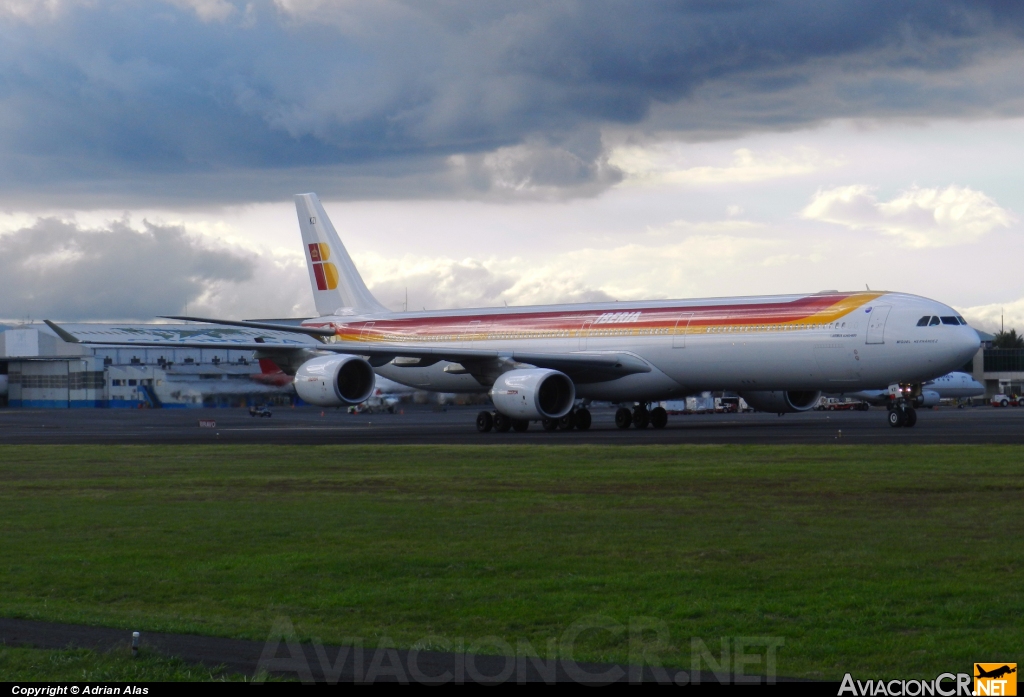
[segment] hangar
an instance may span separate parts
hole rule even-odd
[[[296,398],[290,383],[265,376],[249,350],[186,348],[103,347],[65,343],[43,324],[27,324],[0,329],[0,406],[19,408],[173,408],[242,406],[255,403],[292,404]],[[106,340],[182,337],[194,341],[209,339],[252,342],[257,334],[254,330],[184,324],[150,325],[109,324],[67,325],[78,334]],[[262,331],[257,333],[270,343],[315,344],[315,340],[301,335]]]

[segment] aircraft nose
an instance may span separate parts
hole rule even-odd
[[[977,331],[969,327],[963,327],[963,331],[960,335],[958,343],[962,349],[965,356],[965,360],[975,355],[981,346],[981,341]]]

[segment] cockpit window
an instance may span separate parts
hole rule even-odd
[[[962,316],[956,316],[959,321],[961,325],[967,326],[968,323],[966,321]]]
[[[920,318],[918,322],[917,321],[917,326],[921,327],[923,326],[927,326],[929,322],[930,318],[930,316],[925,316],[921,318]]]
[[[929,326],[935,326],[940,324],[940,318],[936,316],[932,316],[930,321]]]
[[[960,323],[957,317],[953,316],[942,316],[941,319],[942,323],[948,325],[954,325],[959,326]]]

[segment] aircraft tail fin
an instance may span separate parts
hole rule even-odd
[[[258,361],[262,375],[274,375],[283,372],[279,366],[271,359],[267,358],[260,358]]]
[[[334,314],[349,309],[355,314],[380,313],[389,311],[375,299],[367,288],[315,193],[295,195],[296,208],[316,309],[320,316]]]

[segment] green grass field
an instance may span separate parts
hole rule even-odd
[[[641,446],[633,447],[488,446],[402,447],[74,447],[0,447],[0,616],[265,640],[276,618],[289,617],[300,636],[337,644],[358,638],[371,647],[387,636],[399,646],[477,644],[490,634],[509,643],[527,640],[540,652],[578,623],[599,614],[622,626],[654,624],[663,632],[654,651],[670,666],[690,667],[692,638],[703,640],[717,658],[722,637],[780,637],[778,675],[837,679],[850,670],[858,677],[933,677],[941,671],[967,671],[972,661],[1024,660],[1024,546],[1024,447]],[[628,661],[631,649],[629,632],[584,631],[571,648],[576,660]]]
[[[98,652],[84,649],[48,650],[14,647],[0,647],[0,679],[6,682],[55,682],[132,682],[155,681],[241,681],[248,677],[188,664],[182,661],[142,651],[137,657],[131,657],[128,652]]]

